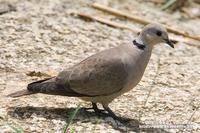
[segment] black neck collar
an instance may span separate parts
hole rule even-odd
[[[136,40],[133,40],[133,44],[136,46],[137,46],[138,49],[143,50],[144,50],[146,46],[143,44],[138,43]]]

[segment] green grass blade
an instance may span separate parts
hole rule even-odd
[[[76,107],[75,112],[74,110],[72,114],[70,114],[69,120],[66,125],[64,129],[64,133],[66,133],[69,126],[72,122],[80,108],[80,103],[77,108]]]
[[[11,125],[7,125],[10,127],[16,132],[14,133],[24,133],[23,129],[20,127],[15,127]]]
[[[159,9],[164,10],[166,10],[168,8],[177,1],[175,0],[169,0]]]

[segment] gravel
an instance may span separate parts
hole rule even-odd
[[[94,15],[97,14],[101,16],[127,25],[131,27],[142,27],[141,25],[124,19],[120,19],[108,14],[105,14],[88,6],[95,1],[140,16],[153,21],[166,23],[194,34],[200,34],[200,26],[199,19],[192,20],[185,18],[183,19],[179,12],[172,14],[165,12],[161,12],[158,8],[151,4],[142,4],[139,0],[135,1],[129,0],[120,1],[104,0],[100,1],[96,0],[75,0],[77,1],[63,0],[56,1],[54,0],[14,0],[9,2],[16,7],[16,11],[10,12],[0,15],[0,59],[1,57],[0,70],[0,132],[14,132],[12,127],[21,128],[26,132],[52,132],[61,133],[71,112],[80,104],[83,107],[90,107],[90,104],[77,98],[72,98],[57,96],[52,96],[39,94],[18,98],[9,98],[5,96],[12,92],[25,88],[28,83],[38,78],[25,75],[30,71],[34,71],[48,73],[48,72],[55,73],[69,67],[85,58],[102,50],[124,43],[126,43],[137,35],[129,31],[114,28],[95,22],[84,21],[72,13],[77,12],[83,12]],[[69,127],[69,131],[80,132],[144,132],[200,132],[200,113],[199,109],[200,103],[200,88],[200,48],[182,43],[177,43],[174,50],[163,43],[155,47],[149,64],[142,80],[137,87],[112,102],[110,106],[118,115],[132,119],[131,122],[124,124],[117,122],[110,117],[100,118],[96,117],[92,111],[85,111],[82,108],[73,122]],[[159,128],[150,129],[136,128],[148,122],[167,125],[185,124],[189,123],[194,127],[187,129],[157,129]],[[147,96],[150,89],[152,90],[147,101]]]

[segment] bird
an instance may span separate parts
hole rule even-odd
[[[152,23],[145,26],[144,27],[137,37],[128,43],[124,44],[102,51],[87,58],[71,67],[67,68],[60,72],[57,76],[41,80],[28,84],[26,89],[19,91],[13,93],[7,96],[13,97],[17,97],[39,93],[47,94],[52,95],[58,95],[72,97],[77,97],[92,103],[92,108],[96,114],[100,114],[102,110],[98,108],[97,104],[101,104],[103,108],[107,115],[115,119],[120,120],[120,117],[115,114],[111,109],[109,105],[114,99],[120,96],[134,88],[140,81],[144,73],[146,67],[150,59],[153,47],[157,44],[161,43],[165,43],[174,49],[174,42],[169,39],[167,31],[165,27],[158,23]]]

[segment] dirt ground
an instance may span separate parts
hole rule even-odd
[[[37,77],[31,77],[26,74],[32,71],[48,73],[54,73],[66,68],[78,62],[91,55],[108,48],[116,46],[122,43],[128,43],[129,39],[134,39],[137,35],[129,31],[110,27],[101,23],[86,21],[72,14],[75,12],[83,12],[108,18],[114,21],[126,24],[131,27],[142,27],[142,25],[95,10],[90,6],[94,1],[136,15],[145,17],[147,19],[172,25],[179,29],[200,35],[200,23],[199,19],[191,19],[183,18],[179,12],[170,13],[159,11],[158,7],[150,3],[145,3],[140,1],[126,0],[121,1],[119,0],[59,0],[13,0],[11,3],[16,7],[16,11],[10,12],[0,15],[0,100],[0,132],[7,133],[14,132],[13,127],[20,128],[25,132],[61,133],[71,112],[80,104],[83,107],[90,107],[90,103],[74,98],[38,94],[19,98],[9,98],[5,96],[12,92],[25,88],[27,84],[37,79]],[[98,118],[92,111],[85,111],[82,107],[74,121],[69,127],[69,132],[189,132],[195,133],[200,132],[200,112],[199,108],[200,104],[200,48],[182,43],[177,43],[174,50],[164,44],[157,45],[154,49],[152,56],[141,82],[134,89],[113,101],[110,106],[116,114],[133,120],[125,124],[114,121],[111,117]],[[173,129],[157,128],[149,129],[138,128],[140,125],[149,123],[155,125],[180,125],[187,124],[191,126],[186,129],[180,127]],[[147,100],[148,92],[152,89],[150,95]]]

